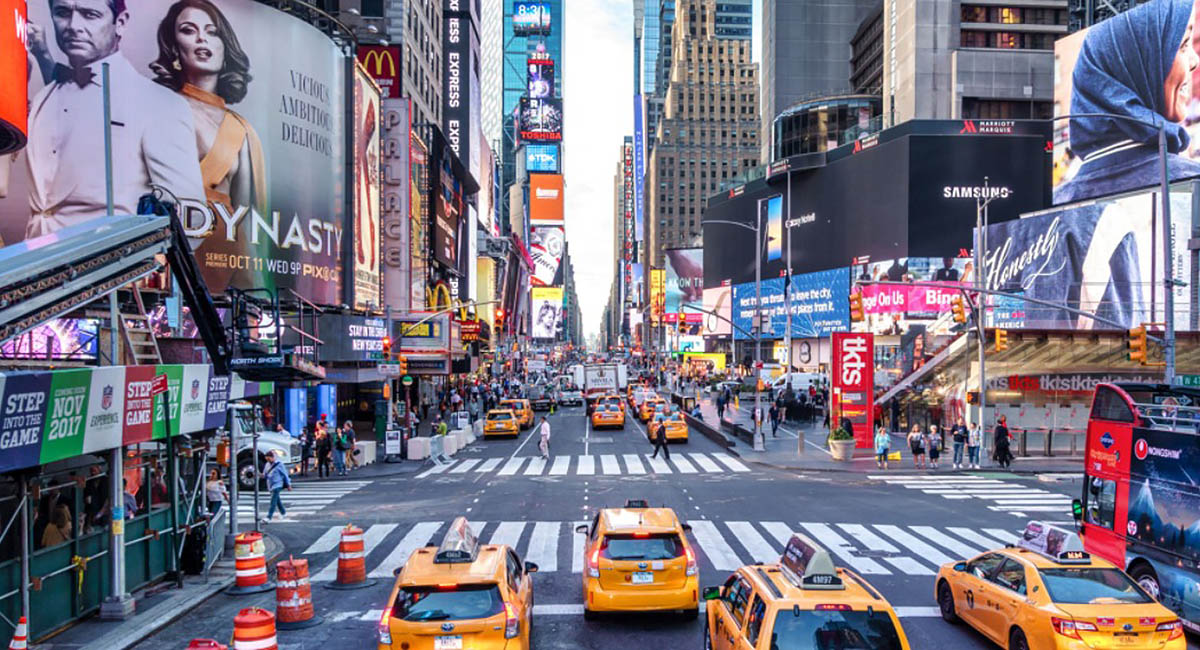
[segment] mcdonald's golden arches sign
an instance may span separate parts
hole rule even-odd
[[[399,98],[401,94],[401,55],[399,46],[365,45],[357,47],[357,58],[369,74],[381,87],[383,98]]]

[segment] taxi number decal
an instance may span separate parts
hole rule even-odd
[[[972,591],[968,590],[966,593],[966,597],[967,607],[970,609],[974,609],[975,604],[974,601],[974,595]]]

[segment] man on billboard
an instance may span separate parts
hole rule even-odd
[[[1200,164],[1187,155],[1190,139],[1187,127],[1189,110],[1194,101],[1193,80],[1200,58],[1193,46],[1194,0],[1153,0],[1092,26],[1084,37],[1071,78],[1070,114],[1115,114],[1150,124],[1103,116],[1072,118],[1069,124],[1070,159],[1077,162],[1065,175],[1069,179],[1054,189],[1054,203],[1063,203],[1158,184],[1161,173],[1156,125],[1165,123],[1168,172],[1171,178],[1183,178],[1200,175]]]
[[[105,178],[103,171],[104,131],[91,119],[102,113],[101,64],[109,63],[111,84],[114,211],[119,214],[135,214],[138,198],[155,186],[165,187],[180,198],[194,199],[204,195],[193,115],[182,98],[138,73],[119,50],[129,15],[124,0],[49,0],[57,45],[67,58],[67,64],[53,62],[40,27],[31,26],[29,48],[46,83],[30,104],[30,137],[26,152],[31,217],[26,226],[26,237],[39,236],[107,214]],[[206,63],[225,51],[211,44],[192,50],[196,60]],[[182,67],[180,58],[173,64]]]

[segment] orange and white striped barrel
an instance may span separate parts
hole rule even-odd
[[[363,530],[349,523],[342,531],[339,547],[339,555],[336,582],[343,584],[353,584],[362,582],[366,580],[364,543]]]
[[[290,559],[276,564],[276,591],[277,601],[276,616],[280,625],[306,622],[313,618],[314,611],[307,559]]]
[[[260,608],[241,609],[235,617],[232,644],[233,650],[277,650],[275,618],[271,612]]]
[[[267,581],[267,570],[265,558],[265,546],[261,533],[254,531],[238,534],[235,540],[235,559],[236,587],[252,587],[265,585]]]
[[[9,650],[26,650],[27,646],[27,620],[25,616],[20,617],[9,646]]]
[[[227,650],[227,646],[212,639],[192,639],[186,650]]]

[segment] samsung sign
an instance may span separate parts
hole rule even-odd
[[[559,173],[559,147],[555,145],[537,145],[531,144],[525,146],[526,166],[526,171],[530,172]]]

